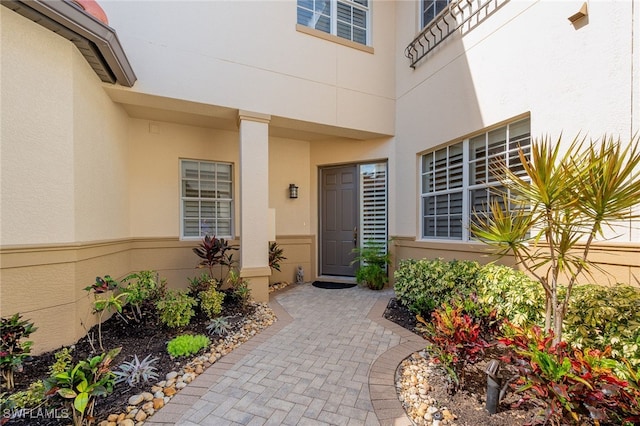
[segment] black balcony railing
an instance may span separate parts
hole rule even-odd
[[[410,61],[410,67],[415,68],[417,63],[452,34],[457,31],[465,32],[473,28],[509,0],[454,0],[437,16],[429,23],[425,27],[420,33],[405,49],[405,55]]]

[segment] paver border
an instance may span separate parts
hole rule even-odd
[[[424,349],[425,345],[424,339],[412,332],[387,319],[383,316],[389,301],[393,297],[390,295],[380,296],[368,314],[366,318],[400,336],[400,343],[389,349],[378,357],[371,366],[369,373],[369,385],[370,395],[375,414],[382,426],[395,426],[414,425],[406,413],[397,395],[395,384],[395,375],[397,367],[411,353]]]

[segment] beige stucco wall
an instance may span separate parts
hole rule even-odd
[[[454,34],[432,52],[412,70],[406,58],[396,61],[396,164],[394,168],[397,190],[391,192],[391,207],[396,219],[390,223],[390,235],[413,237],[420,234],[418,197],[419,153],[517,116],[530,113],[532,137],[548,135],[555,141],[561,133],[568,143],[579,133],[597,138],[606,133],[628,141],[640,128],[640,70],[637,66],[640,41],[640,9],[631,2],[588,2],[589,16],[574,26],[566,19],[579,10],[584,1],[500,1],[498,9],[462,35]],[[418,33],[417,2],[396,2],[396,50],[401,53]],[[614,242],[639,247],[639,222],[619,228]],[[622,256],[621,262],[634,263],[637,250]],[[444,250],[448,243],[440,243]]]
[[[394,37],[395,1],[372,1],[372,40],[373,54],[325,40],[296,31],[296,1],[255,1],[215,1],[199,2],[165,1],[152,4],[142,1],[105,1],[101,3],[109,17],[110,25],[115,28],[139,79],[133,91],[257,112],[300,120],[389,134],[394,132]]]
[[[129,260],[118,243],[109,243],[129,236],[128,204],[127,135],[128,118],[121,108],[110,100],[102,90],[100,81],[74,45],[64,39],[5,8],[0,6],[1,55],[2,71],[0,78],[1,119],[0,132],[0,246],[0,315],[5,316],[18,312],[33,320],[40,329],[33,335],[36,352],[76,340],[84,332],[81,322],[90,327],[94,322],[86,292],[81,289],[95,280],[96,275],[111,274],[115,276],[129,272]]]

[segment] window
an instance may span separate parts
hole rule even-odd
[[[228,163],[223,163],[189,160],[181,160],[181,236],[185,238],[194,237],[202,237],[206,235],[215,235],[221,237],[232,237],[233,198],[232,175],[232,165]]]
[[[429,24],[436,16],[450,4],[454,0],[421,0],[422,10],[422,26],[423,28]]]
[[[518,154],[520,147],[527,156],[530,150],[530,120],[524,119],[452,144],[443,148],[426,153],[421,156],[421,204],[422,238],[469,241],[468,226],[474,212],[486,211],[489,202],[499,196],[495,193],[501,189],[493,170],[495,165],[504,164],[513,172],[521,176],[525,173]]]
[[[369,0],[297,0],[297,23],[302,25],[358,43],[368,46],[369,40]]]
[[[362,244],[369,242],[374,242],[386,247],[388,237],[387,230],[387,163],[371,163],[359,165],[359,182],[361,222],[359,238]]]

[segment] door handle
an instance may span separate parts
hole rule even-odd
[[[353,240],[354,246],[358,247],[357,246],[358,236],[357,227],[354,227],[353,236]]]

